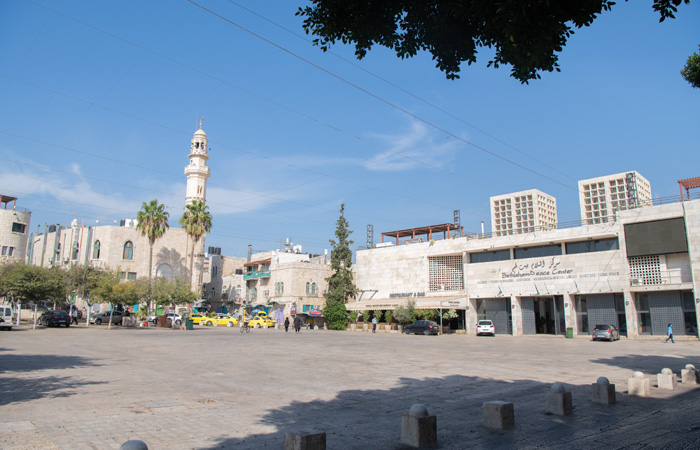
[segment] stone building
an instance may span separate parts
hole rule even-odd
[[[25,261],[30,226],[31,212],[23,208],[16,207],[17,198],[15,197],[0,195],[0,263],[6,262],[21,261]]]
[[[596,324],[614,324],[630,338],[664,335],[669,322],[673,323],[675,334],[697,336],[700,299],[695,286],[700,280],[700,199],[676,202],[652,207],[650,202],[635,208],[619,211],[606,222],[585,224],[578,227],[502,236],[469,235],[429,242],[378,247],[357,251],[355,267],[356,283],[360,292],[356,301],[347,304],[349,310],[391,310],[411,299],[415,300],[418,308],[457,309],[459,316],[458,327],[473,335],[478,319],[494,320],[497,333],[518,335],[539,334],[565,334],[569,327],[574,334],[589,335]]]
[[[205,238],[201,239],[194,251],[193,273],[190,273],[190,259],[187,234],[182,229],[174,227],[180,217],[170,216],[169,221],[170,227],[161,238],[155,241],[153,249],[153,266],[148,268],[150,245],[148,240],[137,227],[138,222],[134,219],[122,219],[119,224],[109,225],[88,226],[74,218],[69,227],[58,224],[46,224],[44,231],[32,234],[26,255],[28,263],[45,267],[61,266],[66,267],[72,264],[88,264],[117,270],[124,279],[153,276],[170,279],[183,278],[192,281],[194,286],[201,286],[210,271],[210,260],[204,253]],[[196,200],[206,201],[206,183],[210,173],[206,163],[208,157],[207,136],[201,127],[194,133],[191,143],[189,155],[189,165],[185,167],[187,183],[184,205]],[[28,215],[26,221],[28,229]]]

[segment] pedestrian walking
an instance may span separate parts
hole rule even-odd
[[[71,315],[71,324],[78,325],[78,313],[77,308],[72,308]]]
[[[372,333],[376,333],[377,320],[376,317],[373,317],[372,320]]]
[[[675,343],[673,339],[672,325],[673,324],[669,323],[667,328],[668,336],[665,342],[667,343],[669,339],[670,339],[672,343]]]
[[[288,329],[290,324],[289,317],[286,317],[284,324],[285,332],[288,332]]]
[[[299,333],[301,328],[301,321],[300,317],[296,316],[294,319],[294,328],[296,333]]]

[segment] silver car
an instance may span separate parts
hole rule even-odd
[[[616,326],[607,324],[608,325],[596,325],[592,332],[592,340],[607,340],[611,342],[620,339],[620,335],[619,331]]]

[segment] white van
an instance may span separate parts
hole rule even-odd
[[[2,320],[0,327],[11,329],[12,327],[13,314],[12,313],[12,307],[9,305],[0,305],[0,317]]]

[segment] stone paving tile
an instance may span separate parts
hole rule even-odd
[[[550,337],[513,337],[479,338],[455,335],[436,337],[313,331],[291,336],[277,330],[255,330],[244,336],[229,329],[199,328],[191,332],[152,329],[132,330],[90,327],[73,334],[73,328],[6,333],[0,349],[0,387],[21,386],[0,403],[6,415],[0,423],[0,448],[96,449],[117,448],[128,439],[143,439],[151,449],[281,448],[285,430],[314,427],[327,431],[329,448],[398,448],[399,417],[414,403],[423,402],[438,418],[440,448],[577,448],[604,447],[693,448],[683,447],[700,441],[693,418],[700,414],[700,390],[682,385],[676,392],[653,390],[653,398],[643,399],[624,396],[626,380],[634,370],[643,370],[655,386],[655,374],[667,366],[678,372],[688,362],[700,367],[699,343],[684,342],[672,347],[653,341],[620,341],[612,344]],[[516,429],[506,433],[484,429],[481,421],[481,403],[498,398],[515,402]],[[553,381],[565,382],[574,396],[574,415],[561,418],[544,414],[544,395]],[[590,385],[601,374],[617,384],[619,405],[607,406],[590,403]],[[24,431],[4,432],[2,426],[28,428]],[[6,444],[9,432],[15,436],[14,444]]]

